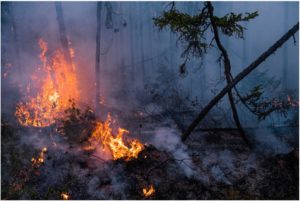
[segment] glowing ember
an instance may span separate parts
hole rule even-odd
[[[155,190],[152,184],[149,188],[143,188],[143,193],[145,197],[149,197],[155,193]]]
[[[293,107],[299,107],[299,102],[295,100],[292,99],[291,96],[287,95],[287,100],[289,105]]]
[[[125,142],[122,135],[130,133],[128,131],[122,128],[118,128],[118,130],[117,134],[113,134],[113,130],[111,126],[112,122],[112,120],[110,114],[108,114],[108,116],[105,122],[100,122],[100,121],[96,123],[96,127],[91,136],[89,139],[91,146],[90,148],[94,149],[98,146],[103,146],[101,147],[105,150],[109,150],[114,160],[118,159],[123,158],[128,161],[129,160],[133,158],[137,158],[139,153],[143,150],[144,147],[143,144],[136,139],[128,140],[128,143]],[[128,144],[129,146],[125,145]]]
[[[67,193],[63,192],[61,194],[61,198],[64,200],[69,200],[70,198],[70,197]]]
[[[47,148],[45,146],[40,153],[38,158],[36,158],[32,157],[31,161],[33,165],[33,166],[38,167],[42,164],[44,163],[45,157],[45,153],[47,152]]]
[[[55,120],[63,115],[63,111],[68,108],[70,99],[77,101],[79,98],[79,93],[76,73],[74,64],[69,65],[66,61],[62,50],[56,50],[53,55],[48,59],[46,55],[48,48],[47,43],[42,39],[39,40],[39,45],[42,51],[39,57],[42,63],[42,67],[39,67],[35,73],[31,76],[32,86],[28,85],[26,88],[26,93],[25,102],[20,102],[17,106],[15,114],[20,124],[25,126],[44,127],[53,124]],[[31,86],[37,87],[35,96],[31,96],[33,90]],[[72,49],[72,55],[74,55],[74,49]]]

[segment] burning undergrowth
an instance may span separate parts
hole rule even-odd
[[[54,123],[55,119],[61,117],[64,110],[68,108],[70,97],[78,102],[79,98],[78,79],[76,73],[76,68],[75,64],[66,62],[63,50],[59,49],[54,51],[51,56],[47,57],[48,51],[48,45],[43,39],[39,39],[39,47],[42,49],[39,57],[42,65],[38,67],[31,77],[30,81],[26,87],[26,93],[23,101],[18,104],[15,114],[20,124],[26,126],[43,127],[48,126]],[[74,56],[74,51],[70,48],[70,55]]]
[[[224,148],[220,150],[212,149],[204,149],[204,144],[198,145],[203,150],[198,150],[192,147],[198,142],[210,143],[203,140],[214,137],[212,135],[183,144],[180,138],[180,134],[173,121],[154,122],[146,118],[144,114],[139,111],[131,118],[102,105],[102,111],[109,111],[103,119],[98,118],[91,107],[84,108],[80,105],[81,97],[75,63],[66,61],[63,50],[59,49],[49,52],[47,43],[41,38],[38,44],[41,49],[39,57],[41,64],[33,74],[23,93],[23,97],[18,103],[14,112],[18,124],[2,119],[1,125],[2,135],[2,168],[9,171],[2,172],[2,198],[7,199],[181,199],[234,199],[297,198],[297,188],[298,149],[286,149],[289,153],[273,156],[262,156],[258,157],[256,153],[246,149],[234,150]],[[74,58],[75,52],[71,47],[68,53]],[[277,185],[283,181],[288,185]],[[212,142],[219,142],[213,138]],[[280,171],[287,168],[289,171]]]
[[[3,173],[2,194],[3,198],[12,199],[232,199],[293,198],[297,197],[295,187],[297,186],[298,150],[292,150],[291,153],[272,156],[260,156],[248,151],[239,152],[225,149],[219,151],[207,149],[196,153],[189,148],[191,143],[185,145],[181,143],[175,128],[159,127],[140,140],[134,137],[137,133],[122,133],[113,115],[109,115],[105,121],[98,121],[92,109],[88,108],[83,111],[76,107],[75,103],[70,102],[70,107],[65,112],[64,118],[58,119],[55,124],[44,128],[26,127],[17,128],[2,120],[3,139],[6,143],[2,145],[4,152],[2,154],[3,168],[10,171]],[[109,143],[120,146],[121,158],[114,154],[115,150]],[[139,150],[134,157],[129,151],[133,149]],[[286,182],[284,187],[276,182]],[[131,142],[140,143],[140,147]],[[114,141],[122,139],[122,143]]]

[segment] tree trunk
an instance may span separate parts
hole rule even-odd
[[[96,50],[95,67],[95,71],[96,89],[96,110],[96,114],[99,114],[100,110],[100,105],[101,91],[100,84],[101,79],[100,68],[100,58],[101,52],[100,54],[101,46],[101,16],[102,2],[97,2],[97,21],[96,40]]]
[[[183,134],[182,137],[182,141],[185,141],[187,138],[195,128],[207,114],[218,102],[218,101],[222,99],[227,92],[229,91],[239,82],[255,69],[263,62],[280,47],[291,37],[298,31],[299,27],[299,22],[296,24],[276,42],[262,54],[253,62],[241,72],[225,87],[206,105],[191,124],[188,128]]]
[[[134,18],[133,13],[135,12],[130,12],[129,17],[129,23],[128,23],[130,27],[129,35],[130,37],[130,56],[131,64],[130,75],[132,86],[133,84],[132,88],[135,88],[135,55],[135,42],[134,37],[135,39],[134,30]],[[129,4],[129,6],[128,6],[130,10],[134,11],[134,9],[133,4]]]
[[[282,74],[283,80],[283,89],[286,90],[288,89],[287,82],[288,66],[288,58],[287,60],[288,54],[288,50],[286,45],[283,49],[283,76]],[[283,2],[284,6],[284,28],[285,30],[288,29],[288,9],[289,3],[287,2]]]
[[[20,60],[19,42],[19,39],[18,38],[16,26],[15,19],[13,12],[13,5],[11,2],[10,6],[10,10],[9,11],[11,18],[11,23],[13,36],[14,42],[14,47],[16,55],[15,62],[16,60],[16,66],[18,70],[20,76],[21,73],[22,75]]]
[[[214,36],[216,42],[219,50],[220,50],[222,54],[224,67],[225,69],[225,73],[227,84],[230,84],[231,82],[231,65],[227,51],[225,49],[221,43],[217,27],[213,18],[213,7],[210,1],[207,4],[210,17],[211,24],[213,28]],[[228,92],[228,96],[232,112],[234,121],[235,121],[236,125],[239,130],[242,137],[245,141],[250,148],[251,146],[251,145],[247,137],[246,136],[245,132],[242,127],[239,119],[237,110],[234,102],[234,98],[230,89]]]
[[[146,83],[146,78],[145,65],[144,44],[144,35],[143,31],[144,17],[143,17],[144,15],[143,10],[144,12],[144,8],[142,3],[138,3],[138,11],[141,22],[140,20],[139,25],[139,29],[140,47],[140,55],[141,55],[140,59],[142,62],[141,61],[142,78],[142,84],[143,84],[141,89],[142,91]]]
[[[72,66],[72,60],[69,49],[68,40],[66,34],[66,29],[64,21],[64,17],[63,13],[62,4],[61,2],[55,2],[56,13],[57,15],[57,19],[59,27],[59,31],[61,44],[63,48],[64,57],[66,61],[70,66],[71,69],[73,69]]]

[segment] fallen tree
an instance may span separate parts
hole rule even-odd
[[[187,129],[183,134],[181,138],[184,142],[187,138],[196,127],[207,114],[233,87],[249,74],[255,69],[280,47],[291,37],[298,31],[299,27],[299,22],[296,24],[277,41],[253,62],[241,72],[225,87],[206,105]]]

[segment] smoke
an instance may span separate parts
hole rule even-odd
[[[160,32],[153,24],[153,16],[160,16],[165,7],[161,2],[111,2],[113,11],[111,14],[103,5],[101,34],[101,75],[95,75],[96,25],[96,2],[62,2],[67,35],[70,39],[75,52],[74,62],[77,66],[82,100],[87,105],[95,107],[95,78],[99,77],[101,81],[101,93],[104,98],[105,111],[115,110],[126,114],[140,106],[150,113],[157,115],[163,113],[163,107],[151,102],[146,106],[139,102],[145,94],[145,85],[150,83],[161,84],[157,77],[164,81],[169,74],[158,74],[158,71],[167,66],[175,75],[183,91],[190,93],[191,97],[204,105],[226,83],[222,81],[223,71],[215,61],[220,55],[212,50],[200,62],[199,58],[191,58],[187,64],[188,77],[180,78],[177,72],[183,61],[180,57],[182,49],[175,35],[168,30]],[[28,158],[22,158],[25,164],[30,164],[30,157],[35,155],[45,146],[48,150],[43,167],[38,170],[43,172],[38,182],[37,192],[47,192],[49,187],[61,186],[70,181],[86,190],[92,199],[127,199],[126,189],[131,183],[118,174],[125,172],[124,167],[116,165],[111,169],[111,154],[98,147],[94,154],[101,157],[105,162],[92,156],[83,155],[79,147],[75,147],[50,127],[41,129],[18,128],[17,134],[20,138],[20,143],[17,148],[29,147]],[[56,49],[61,48],[58,25],[54,2],[3,2],[12,6],[17,41],[13,36],[11,26],[3,24],[1,45],[2,59],[2,72],[8,72],[7,78],[2,77],[1,94],[3,98],[1,103],[2,117],[16,123],[14,116],[16,105],[24,96],[26,92],[25,88],[30,81],[33,73],[41,64],[39,56],[41,51],[37,42],[41,37],[49,44],[49,50],[46,56],[51,57]],[[270,129],[257,129],[252,131],[255,147],[254,153],[238,153],[228,150],[209,150],[196,153],[180,140],[180,131],[170,125],[161,127],[163,122],[158,122],[146,142],[152,144],[161,151],[165,151],[171,154],[185,176],[198,179],[204,184],[209,184],[215,181],[230,185],[257,167],[257,155],[264,155],[290,152],[293,147],[298,146],[298,131],[280,130],[281,136]],[[241,40],[222,38],[231,60],[233,75],[238,73],[281,35],[294,23],[298,20],[298,3],[290,2],[286,11],[281,3],[261,3],[255,2],[227,3],[215,2],[215,10],[220,17],[225,11],[250,12],[259,10],[260,16],[253,22],[246,23],[245,40]],[[271,74],[281,80],[283,70],[287,68],[287,88],[298,89],[299,73],[298,62],[299,44],[288,41],[285,45],[286,49],[279,49],[275,57],[271,57],[259,68],[270,69]],[[198,2],[178,3],[177,9],[196,14],[202,5]],[[229,104],[226,100],[218,105],[226,115],[226,121],[212,112],[218,126],[228,126],[227,120],[232,116],[223,108]],[[256,124],[249,111],[241,113],[243,126]],[[284,21],[283,17],[288,13],[288,19]],[[105,21],[109,21],[110,26],[105,26]],[[71,192],[79,196],[81,192]],[[251,86],[260,83],[250,83]],[[23,195],[25,200],[29,196]],[[110,13],[112,18],[108,18]]]
[[[189,155],[187,151],[187,147],[183,144],[179,136],[180,136],[179,132],[173,128],[165,127],[159,127],[157,128],[156,128],[149,142],[150,143],[160,150],[170,152],[178,163],[186,175],[186,176],[190,177],[195,174],[194,173],[193,168],[194,170],[194,166],[192,162],[192,158]]]
[[[287,128],[276,135],[276,133],[275,129],[267,128],[260,128],[255,130],[253,133],[255,141],[254,143],[256,146],[256,150],[261,153],[268,154],[273,154],[286,153],[290,152],[293,148],[294,146],[285,142],[284,138],[280,138],[280,133],[284,133],[285,137],[288,138],[293,139],[298,141],[298,137],[294,135],[295,132],[297,132],[297,131],[293,131]],[[294,133],[293,134],[289,134],[292,133]]]
[[[144,87],[147,83],[151,83],[156,76],[158,70],[164,66],[169,66],[173,72],[178,72],[178,68],[183,61],[180,57],[182,50],[181,44],[176,44],[176,36],[168,30],[160,32],[153,24],[152,18],[159,15],[168,7],[165,3],[155,2],[111,2],[112,14],[104,4],[102,12],[101,43],[101,75],[97,75],[101,80],[101,92],[107,106],[119,107],[123,110],[127,108],[133,108],[137,97],[144,94]],[[5,63],[12,63],[14,69],[9,79],[21,86],[26,86],[32,73],[40,64],[38,56],[40,52],[37,41],[43,37],[49,44],[49,55],[54,50],[61,47],[57,20],[54,2],[14,2],[6,4],[12,5],[11,9],[14,16],[14,21],[18,40],[14,42],[13,34],[8,33],[9,27],[2,37],[3,58],[5,56]],[[252,3],[246,2],[238,3],[221,3],[215,2],[216,14],[220,16],[227,12],[249,12],[258,10],[260,15],[255,21],[245,24],[245,40],[228,39],[224,37],[224,44],[228,50],[233,67],[233,74],[239,72],[264,49],[275,40],[290,26],[298,20],[297,10],[299,4],[295,2],[289,3],[284,6],[280,2],[260,3]],[[75,52],[74,60],[80,73],[78,73],[83,102],[93,107],[95,103],[95,85],[96,15],[96,2],[62,2],[67,35],[70,39]],[[190,92],[192,98],[201,97],[200,101],[207,102],[215,93],[211,91],[222,87],[225,82],[219,82],[222,77],[221,69],[215,61],[219,54],[210,50],[201,63],[198,58],[191,58],[187,65],[189,73],[185,79],[178,79],[184,90]],[[269,58],[260,68],[265,69],[272,67],[271,74],[275,74],[276,77],[281,78],[283,68],[287,68],[289,88],[298,89],[298,74],[296,66],[298,66],[298,44],[294,45],[292,41],[288,41],[286,50],[279,50],[274,57]],[[194,2],[177,3],[178,9],[195,15],[204,3]],[[257,31],[265,28],[266,21],[275,34],[263,33]],[[289,54],[288,67],[284,66],[284,51]],[[246,120],[252,115],[245,113],[243,118],[246,125]],[[288,12],[288,21],[282,21]],[[217,82],[221,83],[218,88],[213,89]],[[19,50],[19,55],[16,54],[15,45]],[[17,67],[16,59],[21,64]],[[10,102],[7,97],[3,102]],[[259,37],[261,43],[257,43]]]

